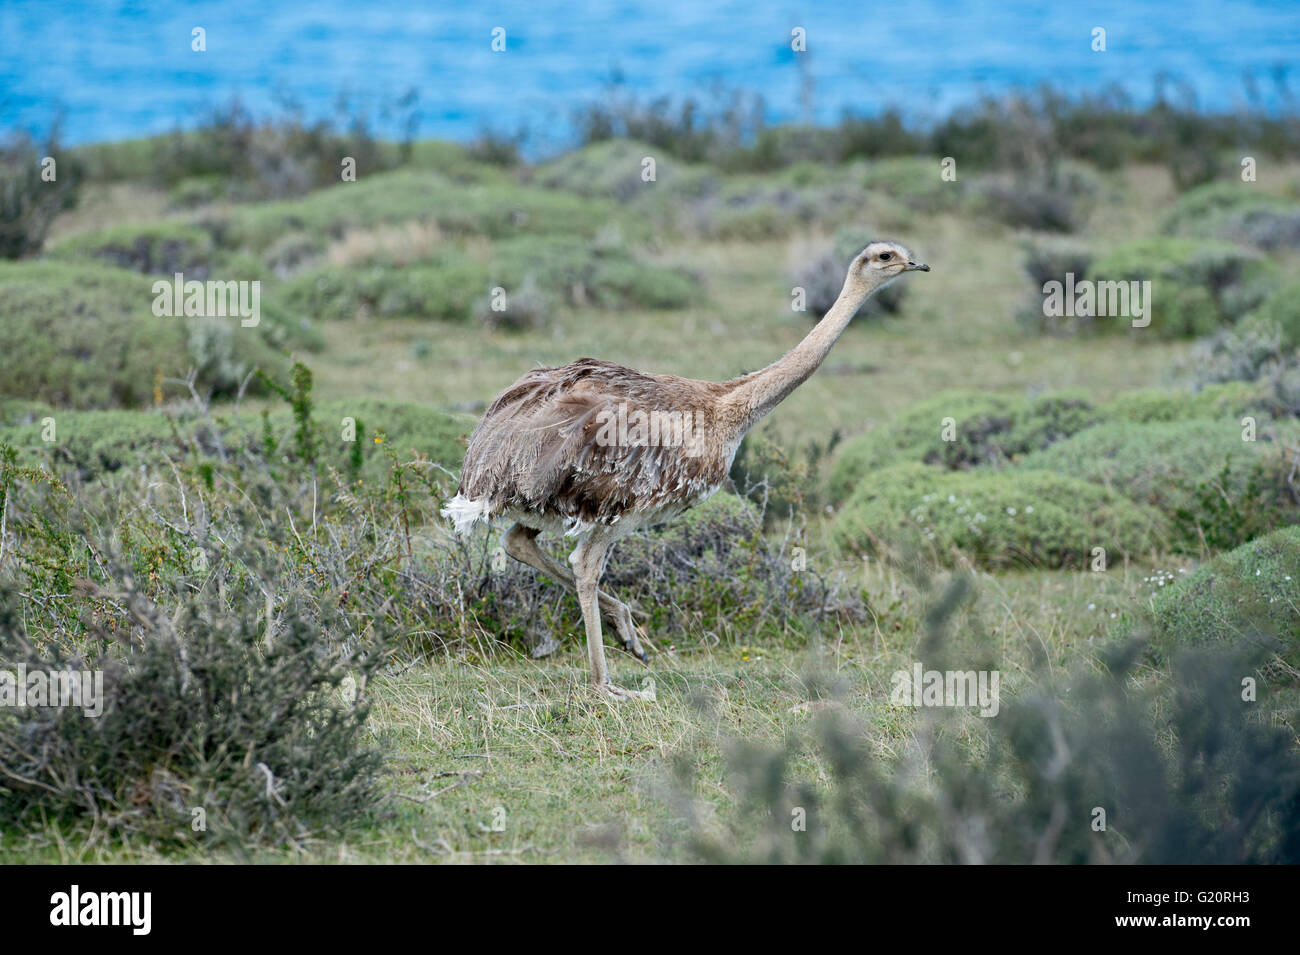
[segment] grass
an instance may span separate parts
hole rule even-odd
[[[635,295],[621,307],[559,295],[549,326],[512,330],[400,311],[382,317],[347,308],[323,321],[308,298],[278,306],[305,337],[278,341],[277,361],[319,342],[311,357],[318,418],[332,427],[349,414],[371,431],[391,415],[404,447],[445,457],[489,401],[528,369],[591,355],[645,370],[718,380],[763,367],[794,345],[810,327],[809,317],[790,311],[789,266],[803,243],[826,240],[846,225],[906,241],[934,270],[910,277],[902,311],[848,328],[823,369],[777,409],[762,434],[790,453],[879,430],[934,394],[952,388],[1024,399],[1046,392],[1075,392],[1129,420],[1173,420],[1191,404],[1234,415],[1239,404],[1221,396],[1193,399],[1182,393],[1192,342],[1147,336],[1050,336],[1029,332],[1015,317],[1035,287],[1024,271],[1026,249],[1043,235],[964,212],[913,181],[923,161],[892,159],[851,173],[866,198],[769,231],[758,210],[741,239],[661,212],[672,194],[628,200],[639,181],[600,163],[640,159],[641,148],[609,148],[541,170],[535,180],[418,143],[413,167],[281,202],[171,209],[167,192],[136,181],[92,184],[81,207],[53,223],[49,257],[99,248],[105,229],[139,225],[145,235],[204,230],[227,258],[263,264],[287,235],[345,273],[384,260],[392,271],[439,257],[489,264],[499,243],[514,254],[511,269],[526,272],[530,247],[551,252],[578,238],[588,250],[614,225],[638,264],[701,278],[700,290],[655,309]],[[866,618],[825,630],[807,645],[785,633],[745,633],[722,616],[704,632],[650,633],[658,649],[647,668],[615,652],[614,678],[632,687],[652,677],[659,699],[653,704],[610,705],[586,693],[584,652],[577,632],[562,633],[560,651],[538,662],[497,644],[397,665],[370,685],[372,733],[392,754],[375,817],[348,838],[285,849],[211,855],[200,842],[164,856],[145,843],[96,843],[54,822],[31,833],[0,832],[0,861],[545,862],[685,860],[685,821],[666,785],[680,760],[693,766],[708,827],[736,821],[735,792],[725,770],[734,740],[779,744],[824,706],[843,706],[870,729],[870,744],[883,756],[914,751],[922,735],[916,713],[889,705],[889,674],[920,656],[926,599],[916,583],[888,564],[831,548],[837,514],[813,511],[802,530],[812,572],[843,575],[868,598]],[[1014,566],[976,574],[977,594],[951,628],[950,658],[996,661],[1011,696],[1070,666],[1092,668],[1113,632],[1144,620],[1164,587],[1197,567],[1192,559],[1143,549],[1126,560],[1115,551],[1107,571]],[[1176,191],[1164,167],[1131,165],[1098,175],[1101,187],[1075,239],[1095,250],[1160,231]],[[83,401],[84,406],[150,403],[158,362],[126,359],[113,385],[131,399]],[[723,171],[701,164],[674,170],[663,160],[656,188],[690,190]],[[846,169],[814,165],[785,171],[787,180],[810,190],[834,183]],[[152,347],[168,351],[168,375],[184,373],[184,343],[161,336]],[[388,402],[416,404],[458,416],[407,420]],[[266,277],[268,304],[303,278]],[[744,194],[764,179],[742,175],[728,187]],[[148,280],[125,272],[112,281],[148,290]],[[817,757],[804,751],[797,768],[817,777]],[[1279,168],[1277,182],[1300,182],[1300,166]],[[1159,684],[1163,671],[1148,665],[1139,679]],[[1273,256],[1281,269],[1296,265],[1293,251]],[[959,719],[949,731],[966,740],[970,726]],[[412,529],[417,536],[443,533],[435,524]],[[10,269],[69,268],[44,262]]]
[[[393,754],[383,784],[393,797],[378,810],[382,817],[345,840],[244,856],[206,852],[201,844],[162,856],[147,845],[82,848],[73,834],[47,829],[28,836],[10,831],[0,838],[0,860],[39,862],[259,861],[335,863],[656,861],[682,857],[683,819],[662,784],[675,758],[689,758],[710,812],[722,821],[735,809],[724,771],[728,749],[737,740],[778,743],[827,705],[842,706],[873,728],[872,742],[882,754],[903,752],[916,743],[916,714],[889,704],[889,674],[916,659],[918,592],[886,571],[873,566],[862,573],[880,605],[897,598],[909,607],[893,625],[833,635],[810,647],[711,641],[683,633],[676,652],[657,654],[646,667],[621,652],[611,660],[615,678],[632,687],[653,678],[659,697],[654,704],[617,705],[593,698],[585,689],[585,654],[575,633],[567,636],[563,650],[542,662],[499,651],[487,660],[468,655],[383,676],[372,684],[372,732]],[[978,601],[962,615],[964,635],[951,650],[961,656],[988,650],[1002,659],[1003,693],[1009,697],[1031,684],[1033,668],[1044,659],[1049,673],[1093,659],[1096,644],[1114,624],[1121,609],[1149,599],[1154,589],[1137,566],[1100,573],[980,575]],[[834,704],[822,700],[831,683],[841,687]],[[505,810],[505,830],[493,831],[499,806]]]

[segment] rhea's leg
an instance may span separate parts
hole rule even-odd
[[[603,650],[598,586],[612,539],[603,536],[597,531],[580,543],[570,558],[574,571],[575,583],[587,633],[587,645],[592,687],[616,699],[631,699],[654,700],[656,695],[653,687],[636,692],[611,684]]]
[[[537,543],[538,531],[516,523],[506,533],[503,539],[503,547],[510,556],[532,567],[541,573],[551,578],[572,593],[577,594],[577,587],[573,571],[546,553]],[[598,602],[602,616],[614,627],[623,646],[644,662],[646,655],[639,639],[630,608],[624,603],[602,591],[598,591]]]
[[[608,548],[607,543],[596,534],[582,541],[574,552],[571,559],[578,598],[586,628],[588,656],[591,682],[594,687],[604,689],[610,682],[604,654],[598,594],[599,579],[603,572],[605,558]]]

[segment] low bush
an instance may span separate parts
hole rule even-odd
[[[277,292],[277,297],[288,309],[326,319],[346,320],[370,316],[432,319],[450,321],[466,321],[473,315],[475,302],[491,289],[491,270],[487,265],[462,258],[446,257],[438,264],[423,264],[400,268],[380,266],[356,267],[324,266],[307,271],[287,280]]]
[[[1085,566],[1094,548],[1104,548],[1109,555],[1140,555],[1162,544],[1168,536],[1168,523],[1158,511],[1127,499],[1118,492],[1072,477],[1045,471],[948,471],[912,462],[865,474],[839,512],[832,528],[832,540],[841,551],[878,555],[889,548],[920,549],[948,566],[965,557],[981,567],[1033,566],[1050,567]]]
[[[550,325],[554,318],[555,303],[552,296],[541,287],[533,273],[529,273],[517,287],[509,290],[502,289],[505,294],[499,295],[494,291],[476,302],[474,309],[475,317],[485,328],[515,331],[544,328]]]
[[[239,208],[224,218],[214,218],[211,226],[223,247],[248,247],[261,253],[286,234],[301,230],[336,240],[352,230],[410,221],[434,224],[446,235],[509,238],[524,234],[562,234],[589,238],[616,221],[630,234],[644,232],[613,203],[502,181],[466,185],[439,173],[419,170],[401,170],[373,175],[317,191],[301,198]]]
[[[814,227],[833,229],[848,226],[858,219],[866,198],[865,194],[857,185],[840,181],[802,185],[792,181],[747,175],[730,177],[724,181],[717,193],[690,200],[689,223],[701,234],[717,238],[756,241],[785,236]]]
[[[760,632],[808,634],[819,620],[841,617],[862,620],[865,606],[860,595],[853,592],[838,575],[823,575],[793,559],[791,539],[764,536],[762,510],[736,495],[720,492],[674,521],[648,533],[630,536],[619,543],[602,583],[627,600],[644,619],[652,639],[683,640],[711,634],[744,641],[744,635]]]
[[[131,407],[153,402],[158,388],[174,395],[178,385],[162,385],[162,378],[184,378],[191,367],[197,370],[196,388],[211,395],[234,395],[255,368],[281,373],[288,365],[280,350],[290,342],[303,342],[303,330],[273,309],[264,309],[258,328],[242,328],[237,318],[199,319],[154,316],[152,280],[129,272],[97,266],[36,262],[0,266],[0,340],[23,343],[22,347],[0,349],[0,395],[77,408]]]
[[[1166,233],[1179,236],[1213,239],[1252,246],[1270,251],[1300,247],[1300,204],[1262,190],[1256,183],[1219,182],[1200,186],[1181,197],[1165,217],[1163,228]]]
[[[1151,642],[1168,659],[1184,646],[1231,646],[1240,641],[1265,641],[1291,669],[1292,676],[1300,667],[1300,600],[1296,599],[1300,580],[1300,526],[1288,526],[1263,535],[1213,559],[1177,583],[1158,592],[1151,603],[1154,626]]]
[[[210,233],[194,226],[178,223],[157,223],[153,224],[119,226],[103,230],[80,234],[56,244],[50,250],[51,258],[96,261],[137,272],[170,277],[179,272],[189,279],[205,280],[214,273],[215,247]]]
[[[569,152],[536,168],[530,181],[540,186],[569,192],[586,197],[611,199],[621,203],[629,203],[642,198],[651,190],[668,192],[678,195],[691,192],[698,188],[698,179],[703,173],[702,169],[680,161],[660,148],[636,140],[618,139],[593,143]],[[648,157],[655,160],[654,180],[648,181],[643,178],[644,169],[643,160]]]
[[[769,522],[786,522],[819,509],[820,498],[818,494],[819,475],[825,460],[838,444],[840,436],[838,431],[833,432],[826,444],[815,441],[796,449],[788,449],[776,440],[770,430],[750,431],[742,443],[730,469],[730,479],[737,492],[758,505]]]
[[[1020,465],[1025,471],[1040,469],[1083,479],[1120,492],[1133,501],[1159,509],[1171,522],[1176,548],[1196,553],[1206,546],[1216,549],[1235,546],[1270,528],[1300,519],[1300,501],[1293,497],[1287,480],[1300,436],[1294,428],[1279,442],[1265,429],[1254,441],[1243,441],[1241,424],[1234,417],[1140,424],[1119,421],[1090,428],[1044,450],[1028,455]]]
[[[0,417],[0,443],[15,448],[24,464],[43,467],[77,485],[93,482],[124,469],[136,472],[166,469],[168,459],[186,468],[202,468],[222,459],[260,466],[284,462],[294,449],[296,424],[290,409],[280,408],[263,415],[254,412],[201,414],[189,402],[153,411],[66,411],[35,405],[11,408]],[[450,470],[458,467],[465,450],[461,439],[473,429],[473,419],[418,405],[368,398],[325,401],[312,409],[311,428],[317,463],[381,484],[390,467],[389,451],[403,461],[418,457]],[[54,441],[44,440],[45,417],[54,417]]]
[[[1049,237],[1037,238],[1026,246],[1025,270],[1034,284],[1036,304],[1041,306],[1042,287],[1050,281],[1066,282],[1066,276],[1072,274],[1076,280],[1085,278],[1095,255],[1095,249],[1090,245],[1073,238]]]
[[[700,281],[682,271],[640,262],[621,246],[606,247],[579,239],[519,237],[494,244],[490,263],[479,261],[447,247],[422,262],[401,267],[379,264],[362,267],[323,266],[288,279],[280,293],[289,309],[333,319],[365,315],[462,321],[474,316],[508,327],[529,327],[547,323],[553,304],[561,302],[573,306],[679,308],[699,298]],[[493,310],[493,288],[505,289],[506,311]]]
[[[1275,289],[1263,303],[1249,316],[1266,324],[1275,325],[1279,330],[1282,344],[1291,348],[1300,347],[1300,282],[1290,282]]]
[[[621,239],[599,236],[593,241],[555,237],[525,236],[494,243],[492,271],[495,283],[507,288],[520,286],[529,276],[545,291],[574,306],[592,304],[607,308],[634,308],[667,309],[684,307],[700,300],[702,285],[696,276],[683,270],[650,264],[635,257]]]
[[[1124,393],[1112,398],[1099,408],[1100,415],[1107,422],[1139,424],[1162,421],[1166,422],[1205,419],[1240,422],[1241,417],[1247,414],[1265,415],[1265,391],[1259,387],[1243,380],[1206,385],[1196,391],[1174,392],[1143,390]]]
[[[75,155],[66,154],[60,149],[56,133],[41,147],[25,135],[11,134],[0,145],[0,259],[17,259],[40,251],[54,219],[62,212],[76,206],[85,169]],[[47,166],[46,159],[55,161],[53,167]],[[48,178],[47,171],[53,173],[54,179]]]
[[[978,212],[1014,228],[1023,228],[1046,232],[1061,233],[1076,232],[1087,220],[1087,206],[1085,195],[1074,192],[1074,179],[1054,180],[1048,177],[1029,177],[1006,175],[989,175],[978,180],[972,188],[973,208]]]
[[[1094,282],[1151,281],[1150,309],[1151,333],[1164,338],[1203,335],[1235,322],[1262,301],[1268,290],[1263,277],[1266,270],[1257,258],[1242,248],[1221,242],[1166,238],[1127,241],[1101,251],[1093,262],[1087,277]],[[1122,318],[1111,317],[1094,319],[1089,324],[1099,330],[1129,329],[1130,323]]]
[[[74,670],[102,674],[101,713],[89,719],[78,706],[0,707],[0,818],[16,828],[83,822],[97,839],[145,840],[161,848],[198,844],[239,850],[258,845],[299,845],[303,839],[346,830],[374,813],[382,755],[370,742],[364,686],[383,659],[377,637],[363,654],[323,650],[319,627],[286,612],[274,626],[251,612],[238,613],[211,598],[186,602],[183,613],[165,613],[137,594],[113,594],[133,611],[129,621],[110,620],[93,625],[91,635],[99,650],[82,656],[57,645],[43,651],[23,626],[16,593],[0,594],[0,660],[25,664],[29,673]],[[350,698],[339,691],[346,679],[354,689]]]
[[[700,799],[702,785],[690,752],[674,760],[673,808],[687,823],[684,845],[690,858],[714,864],[1294,864],[1300,861],[1300,767],[1290,727],[1271,725],[1259,704],[1242,702],[1241,677],[1256,660],[1229,652],[1183,654],[1173,667],[1167,686],[1151,690],[1135,643],[1115,647],[1092,669],[1059,676],[1041,675],[1042,686],[1002,699],[997,718],[965,720],[950,708],[932,708],[918,733],[924,744],[883,753],[872,742],[880,727],[862,725],[831,692],[813,725],[796,730],[780,747],[736,739],[729,749],[724,783],[734,807],[724,814],[709,812]],[[827,680],[808,680],[821,693]]]
[[[962,180],[944,180],[940,175],[941,167],[939,158],[898,157],[873,161],[867,164],[859,181],[869,197],[879,195],[900,203],[910,211],[927,214],[936,214],[942,212],[960,212],[966,191]]]
[[[882,427],[846,442],[829,476],[827,491],[832,502],[845,499],[864,475],[880,467],[899,462],[921,462],[959,468],[1003,464],[1032,451],[1047,447],[1098,422],[1101,416],[1085,398],[1072,395],[1049,395],[1034,399],[972,392],[945,392],[918,403]],[[946,440],[947,419],[952,419],[952,440]]]

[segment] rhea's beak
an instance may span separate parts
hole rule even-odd
[[[930,272],[930,266],[926,264],[909,261],[905,267],[905,271],[919,271]]]

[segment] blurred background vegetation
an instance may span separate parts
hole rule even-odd
[[[611,96],[577,114],[581,143],[552,157],[524,160],[517,136],[485,135],[468,144],[377,137],[364,119],[255,118],[236,102],[183,133],[77,147],[10,134],[0,155],[0,620],[1,660],[103,668],[109,688],[109,718],[0,710],[0,852],[10,858],[345,858],[339,841],[359,837],[358,859],[526,858],[799,861],[1295,862],[1300,856],[1296,710],[1300,700],[1300,284],[1300,118],[1289,112],[1206,113],[1163,97],[1139,106],[1118,92],[1073,96],[1048,90],[987,99],[928,125],[889,112],[828,126],[764,125],[752,98],[737,93],[721,107]],[[725,491],[681,521],[622,543],[605,581],[632,605],[657,651],[645,672],[619,659],[623,680],[654,679],[659,703],[613,711],[581,696],[578,609],[559,589],[505,559],[491,536],[455,542],[437,518],[478,413],[526,368],[592,355],[648,370],[721,380],[761,367],[792,346],[835,299],[848,258],[874,236],[901,239],[935,269],[871,302],[816,376],[745,441]],[[922,659],[928,668],[999,669],[1006,703],[996,719],[891,706],[889,674]],[[261,324],[154,317],[152,282],[174,275],[263,282]],[[1152,323],[1044,317],[1041,286],[1065,277],[1153,282]],[[576,825],[557,773],[594,809]],[[809,810],[808,832],[790,831],[791,807]],[[214,820],[208,835],[191,828],[195,806]],[[486,824],[496,805],[510,810],[506,829]],[[1094,807],[1108,807],[1110,830],[1092,828]],[[339,181],[342,158],[355,159],[357,181]]]

